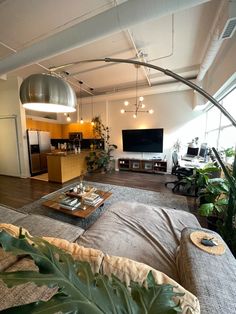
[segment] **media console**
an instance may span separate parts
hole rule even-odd
[[[118,161],[119,170],[124,171],[146,172],[149,173],[163,173],[167,172],[167,162],[156,159],[135,159],[123,158],[119,158]]]

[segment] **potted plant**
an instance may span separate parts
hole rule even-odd
[[[94,150],[90,151],[88,156],[85,157],[87,164],[87,171],[89,172],[93,172],[98,169],[98,157],[96,151],[92,151]]]
[[[187,176],[181,180],[183,184],[185,192],[189,195],[191,195],[198,196],[201,190],[206,187],[210,178],[217,175],[219,172],[219,168],[212,163],[208,163],[202,168],[196,168],[193,170],[193,174],[191,176]]]
[[[104,141],[104,149],[96,151],[92,151],[90,154],[87,158],[88,171],[93,171],[97,169],[99,169],[103,172],[111,171],[114,167],[113,157],[111,154],[116,148],[117,150],[117,145],[113,144],[110,144],[110,129],[102,123],[100,116],[95,116],[92,120],[94,123],[93,129],[95,137],[100,139]]]
[[[234,159],[233,170],[226,166],[225,165],[216,149],[212,147],[212,152],[224,174],[224,178],[210,178],[209,173],[207,174],[197,170],[196,178],[194,182],[198,187],[199,205],[199,211],[200,215],[207,217],[208,227],[220,233],[223,238],[228,245],[234,255],[236,256],[236,203],[236,161]],[[194,180],[194,176],[189,178],[190,181]]]
[[[113,144],[109,144],[105,149],[98,153],[98,158],[97,163],[99,168],[101,168],[104,172],[113,170],[114,166],[115,165],[111,162],[113,161],[112,157],[111,152],[117,148],[117,146]]]
[[[234,160],[233,167],[232,171],[224,164],[215,148],[212,148],[213,151],[223,171],[225,178],[228,182],[229,186],[229,193],[228,202],[225,211],[224,215],[224,219],[220,230],[220,233],[223,238],[231,250],[235,257],[236,255],[236,157]]]
[[[208,227],[210,230],[220,231],[220,227],[224,220],[226,211],[228,205],[230,188],[228,180],[224,178],[210,178],[207,182],[205,187],[199,191],[199,200],[200,204],[199,211],[200,215],[207,217]]]

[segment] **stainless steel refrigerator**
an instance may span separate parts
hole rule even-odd
[[[50,132],[44,131],[35,131],[27,130],[28,151],[29,153],[30,172],[32,176],[38,174],[42,173],[47,172],[47,153],[51,152],[51,143]]]

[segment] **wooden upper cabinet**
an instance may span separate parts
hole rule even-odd
[[[83,138],[85,139],[94,138],[93,127],[90,122],[85,122],[82,124],[78,123],[74,123],[62,125],[62,137],[65,138],[69,138],[69,133],[72,132],[82,132],[83,134]]]
[[[62,125],[60,124],[34,120],[30,118],[26,118],[26,125],[27,129],[37,130],[46,131],[50,132],[51,138],[54,139],[58,139],[62,138]]]
[[[53,123],[42,121],[33,120],[32,118],[26,118],[26,125],[27,129],[46,131],[49,131],[52,139],[68,139],[69,137],[69,133],[72,132],[82,132],[83,134],[83,138],[85,139],[94,138],[93,127],[90,122],[85,122],[82,124],[78,123],[62,124],[57,123]]]

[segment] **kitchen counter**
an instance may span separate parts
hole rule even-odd
[[[48,175],[49,181],[61,183],[63,183],[81,175],[82,172],[87,170],[87,164],[85,158],[85,157],[89,155],[90,150],[82,150],[81,153],[75,154],[71,152],[63,152],[57,151],[50,153],[47,154]]]

